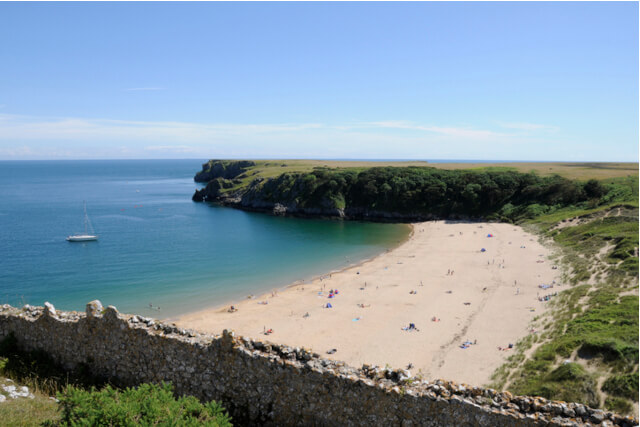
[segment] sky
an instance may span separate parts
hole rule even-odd
[[[0,160],[58,159],[189,158],[456,159],[544,161],[638,161],[639,93],[638,2],[478,2],[232,3],[116,2],[110,3],[0,2]]]

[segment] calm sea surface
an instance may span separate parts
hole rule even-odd
[[[403,225],[284,218],[191,202],[191,196],[198,185],[192,181],[204,160],[125,160],[121,161],[62,161],[0,162],[0,303],[41,305],[47,300],[60,309],[83,310],[88,300],[99,299],[106,305],[114,305],[122,312],[132,312],[159,317],[168,317],[281,287],[300,279],[307,279],[381,253],[406,238],[409,228]],[[67,235],[83,231],[83,203],[86,199],[89,217],[99,238],[98,242],[70,243],[65,240]],[[150,303],[159,310],[149,308]]]

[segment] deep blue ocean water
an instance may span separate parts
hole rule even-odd
[[[378,254],[395,245],[407,236],[409,227],[402,225],[286,218],[248,212],[190,201],[197,184],[192,179],[205,160],[111,160],[107,161],[0,161],[0,303],[41,305],[48,300],[58,309],[83,310],[89,300],[99,299],[106,305],[115,305],[120,311],[160,317],[168,317],[282,287],[297,280],[310,278]],[[83,200],[87,203],[89,217],[99,238],[97,242],[69,243],[65,236],[83,231]],[[161,310],[150,309],[149,303]]]

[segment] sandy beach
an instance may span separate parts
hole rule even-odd
[[[544,311],[548,303],[538,298],[562,290],[560,272],[548,258],[551,252],[539,243],[536,236],[510,224],[437,221],[413,224],[413,233],[408,240],[397,248],[366,262],[303,284],[293,285],[284,290],[232,303],[238,311],[228,312],[229,305],[184,315],[174,321],[180,326],[216,334],[228,328],[243,336],[312,349],[325,357],[343,361],[357,367],[365,364],[405,368],[411,363],[411,374],[421,373],[427,379],[443,378],[473,385],[487,384],[492,374],[512,352],[507,347],[529,333],[531,320]],[[543,284],[554,288],[541,289]],[[416,327],[405,330],[412,324]]]

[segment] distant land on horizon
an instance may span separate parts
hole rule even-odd
[[[422,167],[432,167],[440,169],[496,169],[511,170],[521,172],[533,172],[545,176],[556,174],[571,179],[606,179],[639,174],[639,161],[619,162],[599,162],[595,161],[583,162],[557,161],[507,160],[445,159],[322,159],[293,159],[281,158],[277,159],[244,157],[246,158],[218,158],[218,160],[249,160],[257,162],[259,167],[263,168],[260,175],[264,177],[276,176],[284,172],[305,172],[317,167],[343,168],[382,167],[390,166],[399,167],[413,166]],[[207,163],[210,159],[202,159],[194,158],[192,159],[52,159],[30,160],[0,160],[0,162],[76,162],[145,161],[194,161]],[[282,163],[286,163],[287,167],[282,167]]]

